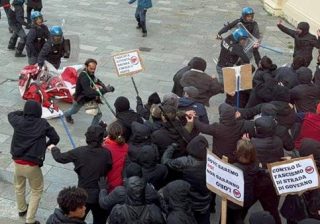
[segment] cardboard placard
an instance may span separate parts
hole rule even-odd
[[[130,76],[140,72],[144,70],[143,64],[140,55],[140,51],[138,50],[130,50],[132,51],[121,52],[116,54],[112,56],[117,72],[118,77],[125,76]]]
[[[238,205],[243,206],[244,200],[244,178],[242,170],[222,160],[208,150],[207,153],[206,176],[207,188],[221,197],[231,201]]]
[[[228,67],[222,68],[223,73],[224,87],[224,91],[229,94],[237,91],[237,79],[238,75],[240,79],[239,86],[239,91],[243,90],[252,89],[252,68],[251,64],[246,64],[244,65],[232,67]]]
[[[320,187],[319,176],[318,171],[316,165],[314,161],[313,155],[309,155],[311,156],[304,157],[268,164],[268,169],[275,188],[278,195],[295,194],[301,194],[306,191],[318,188]]]

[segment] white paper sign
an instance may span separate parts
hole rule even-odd
[[[291,193],[298,193],[302,192],[319,187],[319,177],[317,169],[312,155],[308,157],[304,157],[287,161],[268,164],[268,168],[273,182],[276,189],[279,195]]]
[[[115,64],[117,71],[118,76],[126,76],[135,74],[144,70],[143,67],[141,59],[139,54],[139,50],[131,50],[133,51],[122,52],[113,56],[113,60]]]
[[[224,197],[233,202],[243,207],[244,197],[244,179],[242,170],[230,164],[223,161],[215,155],[208,151],[207,155],[206,176],[207,187],[212,191],[219,195],[219,196]]]

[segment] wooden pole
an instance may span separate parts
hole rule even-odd
[[[221,204],[221,224],[226,224],[227,222],[227,199],[224,197],[222,197]],[[224,162],[228,162],[228,157],[224,156],[223,155],[222,159]]]

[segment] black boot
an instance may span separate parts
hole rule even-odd
[[[26,57],[26,55],[22,53],[23,49],[24,49],[25,43],[23,42],[24,43],[19,42],[17,47],[16,50],[15,57]]]
[[[15,50],[16,48],[15,47],[18,37],[14,37],[12,36],[9,41],[8,48],[10,50]]]

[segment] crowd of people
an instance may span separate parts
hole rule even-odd
[[[258,200],[264,210],[250,214],[249,224],[281,224],[280,213],[289,224],[320,223],[320,188],[305,192],[301,197],[297,195],[287,195],[282,206],[267,169],[267,164],[283,160],[285,156],[296,157],[313,155],[317,166],[320,171],[320,53],[315,73],[308,67],[312,59],[313,48],[320,48],[320,30],[316,36],[309,33],[309,25],[305,22],[299,23],[296,30],[287,29],[279,20],[278,28],[295,39],[293,61],[288,66],[277,67],[268,56],[260,57],[259,42],[255,43],[250,51],[246,52],[245,47],[251,35],[259,39],[259,30],[252,7],[244,7],[240,18],[230,23],[218,32],[217,38],[221,40],[221,50],[217,66],[218,78],[210,76],[206,73],[207,62],[202,57],[194,57],[174,75],[172,92],[160,97],[157,92],[151,94],[146,103],[138,95],[135,111],[126,96],[118,96],[113,105],[116,120],[108,125],[101,120],[102,115],[99,105],[104,94],[114,91],[115,87],[105,84],[95,76],[96,59],[88,59],[78,78],[72,107],[63,113],[69,125],[76,125],[72,116],[84,106],[94,109],[92,122],[85,133],[86,145],[67,151],[58,147],[60,137],[50,123],[42,118],[41,103],[31,100],[26,101],[23,110],[9,113],[8,119],[14,130],[11,147],[11,152],[15,167],[14,182],[19,216],[26,217],[26,223],[41,223],[35,219],[44,186],[41,168],[48,149],[57,163],[73,163],[78,179],[77,187],[66,187],[60,191],[57,200],[59,206],[47,220],[47,224],[64,223],[85,223],[86,216],[91,211],[94,224],[146,223],[193,224],[210,224],[210,213],[215,213],[216,195],[206,187],[206,159],[208,147],[218,157],[227,156],[229,162],[243,171],[245,187],[243,208],[228,201],[227,212],[227,224],[243,224],[249,210]],[[9,47],[16,50],[16,56],[22,56],[21,46],[26,42],[29,63],[42,66],[45,58],[57,68],[68,47],[64,42],[61,27],[54,26],[49,30],[44,24],[40,11],[30,11],[30,20],[25,24],[15,21],[16,27],[9,23],[13,33]],[[227,93],[225,102],[218,106],[219,122],[211,122],[207,113],[210,97],[224,93],[222,68],[248,64],[253,55],[255,63],[251,89],[234,93]],[[24,0],[14,0],[12,4],[17,19]],[[27,179],[31,190],[29,204],[25,199]],[[51,54],[57,42],[64,53]],[[26,39],[22,25],[29,25],[32,20],[31,27]],[[147,9],[137,10],[137,20],[145,15]],[[138,24],[146,37],[145,20]],[[220,35],[235,27],[232,33],[224,38]],[[28,46],[35,38],[40,48]],[[46,42],[37,37],[39,28]],[[202,133],[212,137],[210,144]],[[14,48],[19,35],[21,42]],[[244,27],[236,28],[239,21]]]

